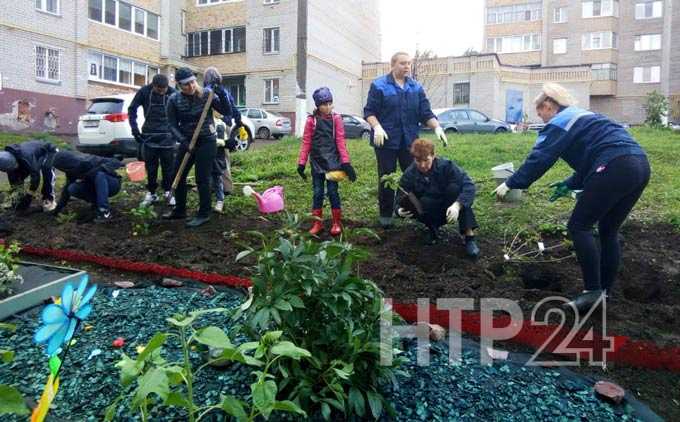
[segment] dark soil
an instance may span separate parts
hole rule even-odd
[[[573,296],[584,288],[576,258],[550,262],[570,254],[565,250],[540,258],[543,262],[504,262],[504,239],[477,236],[483,255],[475,262],[468,260],[457,234],[446,234],[447,242],[432,246],[425,245],[423,232],[413,224],[405,224],[389,230],[375,229],[382,241],[365,238],[353,239],[372,252],[372,258],[359,264],[360,275],[375,281],[396,302],[415,303],[418,298],[430,298],[433,303],[438,298],[504,298],[517,300],[528,318],[533,305],[548,296]],[[248,277],[247,263],[236,263],[234,259],[243,248],[239,243],[255,244],[255,238],[247,234],[250,229],[270,233],[281,224],[276,217],[270,220],[241,215],[214,215],[210,223],[197,229],[185,229],[182,221],[154,223],[146,236],[132,236],[132,225],[127,214],[115,214],[113,221],[104,225],[68,223],[57,224],[52,217],[37,213],[29,216],[5,216],[15,230],[10,239],[34,246],[82,250],[89,253],[140,261],[152,262],[203,271]],[[622,231],[623,264],[614,291],[607,304],[607,333],[628,337],[634,340],[648,340],[660,345],[680,345],[680,235],[669,225],[644,225],[630,222]],[[610,367],[607,373],[586,367],[581,370],[589,374],[596,372],[615,381],[636,394],[654,410],[670,420],[680,420],[680,374],[660,371]],[[68,206],[85,214],[87,209],[76,202]],[[559,242],[559,237],[543,239],[547,246]],[[357,223],[349,222],[348,227],[359,227]]]

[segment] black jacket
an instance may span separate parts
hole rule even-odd
[[[199,99],[194,96],[187,96],[179,92],[175,92],[169,99],[167,107],[167,114],[169,126],[173,135],[178,142],[188,144],[190,141],[210,92],[210,88],[203,88],[203,97]],[[214,95],[211,106],[200,130],[198,144],[204,139],[212,138],[214,141],[216,131],[212,113],[212,109],[223,115],[228,116],[232,114],[228,100],[218,91],[218,95]]]
[[[8,179],[11,185],[16,185],[22,183],[25,178],[30,176],[30,190],[34,191],[38,188],[40,183],[41,171],[48,170],[52,166],[51,162],[53,157],[57,150],[52,144],[35,140],[7,146],[5,150],[13,154],[19,164],[18,168],[13,171],[8,172]]]
[[[400,186],[409,193],[413,193],[417,198],[428,197],[450,197],[454,198],[451,203],[457,201],[464,207],[471,207],[474,200],[476,189],[473,182],[463,169],[459,167],[453,162],[444,158],[436,157],[429,172],[424,174],[419,171],[414,162],[409,166],[401,177]]]
[[[128,108],[128,113],[129,123],[133,133],[138,132],[137,113],[139,107],[142,107],[145,119],[144,123],[142,127],[142,132],[147,135],[145,143],[150,146],[163,146],[172,147],[175,143],[173,139],[169,136],[165,137],[161,136],[147,136],[151,134],[162,134],[170,132],[167,118],[166,107],[170,96],[176,92],[173,87],[168,87],[167,92],[163,95],[159,95],[153,92],[153,84],[148,84],[139,89]]]

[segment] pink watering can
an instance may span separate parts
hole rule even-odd
[[[252,187],[247,185],[243,189],[244,196],[254,196],[257,202],[259,210],[262,214],[267,214],[279,212],[284,209],[284,201],[283,186],[275,186],[266,190],[261,194],[254,191]]]

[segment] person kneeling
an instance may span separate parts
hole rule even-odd
[[[472,258],[476,258],[480,252],[474,238],[474,230],[478,227],[472,207],[475,195],[475,185],[464,170],[448,159],[435,156],[435,146],[430,140],[418,139],[412,143],[410,151],[415,161],[406,170],[400,179],[400,186],[399,207],[396,213],[403,218],[415,218],[429,229],[429,243],[435,243],[438,239],[438,229],[446,223],[452,224],[458,222],[460,233],[465,236],[466,254]]]
[[[91,203],[96,212],[95,224],[111,220],[111,213],[108,198],[113,196],[119,192],[121,187],[121,178],[115,171],[124,165],[116,159],[76,153],[69,151],[62,151],[55,155],[53,164],[55,168],[65,173],[67,179],[57,205],[53,212],[54,216],[59,214],[67,204],[71,196]]]

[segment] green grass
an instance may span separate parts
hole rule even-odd
[[[557,227],[567,220],[574,203],[572,199],[562,199],[554,203],[547,201],[552,191],[548,186],[551,182],[561,180],[572,173],[567,165],[560,161],[525,193],[522,202],[517,205],[498,204],[492,194],[495,185],[489,168],[511,160],[518,168],[534,144],[536,134],[503,134],[499,135],[459,135],[451,137],[449,147],[444,149],[437,141],[437,154],[454,160],[467,171],[477,184],[477,195],[474,207],[482,232],[498,236],[525,228]],[[271,186],[284,185],[287,211],[308,215],[311,204],[311,180],[302,181],[296,173],[299,140],[288,137],[274,143],[251,151],[232,154],[232,171],[237,184],[236,195],[227,200],[227,214],[256,214],[257,210],[253,199],[241,196],[240,191],[244,183],[251,183],[256,191],[261,192]],[[646,128],[634,128],[632,133],[650,155],[652,169],[652,179],[640,202],[630,217],[636,221],[670,223],[680,230],[680,189],[676,187],[680,178],[680,133]],[[364,140],[354,139],[347,141],[350,157],[358,175],[356,183],[341,182],[340,191],[345,218],[373,225],[377,217],[377,166],[373,151]],[[66,144],[59,138],[47,134],[30,135],[0,134],[0,147],[31,138],[44,139],[61,146]],[[130,189],[136,195],[144,189]],[[191,193],[189,200],[195,199]]]
[[[552,191],[548,186],[551,182],[561,180],[571,174],[569,167],[561,160],[525,193],[521,204],[511,206],[497,203],[492,194],[495,185],[489,169],[494,166],[511,160],[517,169],[534,144],[535,134],[505,134],[501,135],[460,135],[451,137],[448,149],[437,143],[437,154],[454,160],[467,171],[477,184],[477,195],[474,208],[483,232],[501,236],[505,231],[515,232],[521,228],[559,225],[566,221],[574,204],[572,199],[564,199],[551,204],[548,199]],[[680,189],[674,188],[680,178],[680,134],[668,131],[637,128],[631,132],[650,155],[653,175],[650,184],[631,217],[637,221],[672,223],[680,229]],[[232,171],[237,182],[255,182],[254,187],[258,192],[275,185],[284,185],[287,211],[308,214],[311,203],[311,181],[302,181],[296,172],[299,141],[294,138],[285,138],[273,145],[233,155]],[[359,140],[348,140],[348,147],[351,159],[358,175],[356,183],[342,182],[340,189],[344,212],[348,219],[363,221],[372,225],[377,217],[377,166],[373,151],[366,142]],[[239,197],[228,200],[240,212],[256,212],[252,199]]]
[[[52,143],[56,147],[62,149],[71,149],[71,147],[67,140],[51,134],[43,133],[21,134],[17,134],[0,132],[0,149],[4,149],[7,146],[16,143],[20,143],[29,140],[41,140]]]

